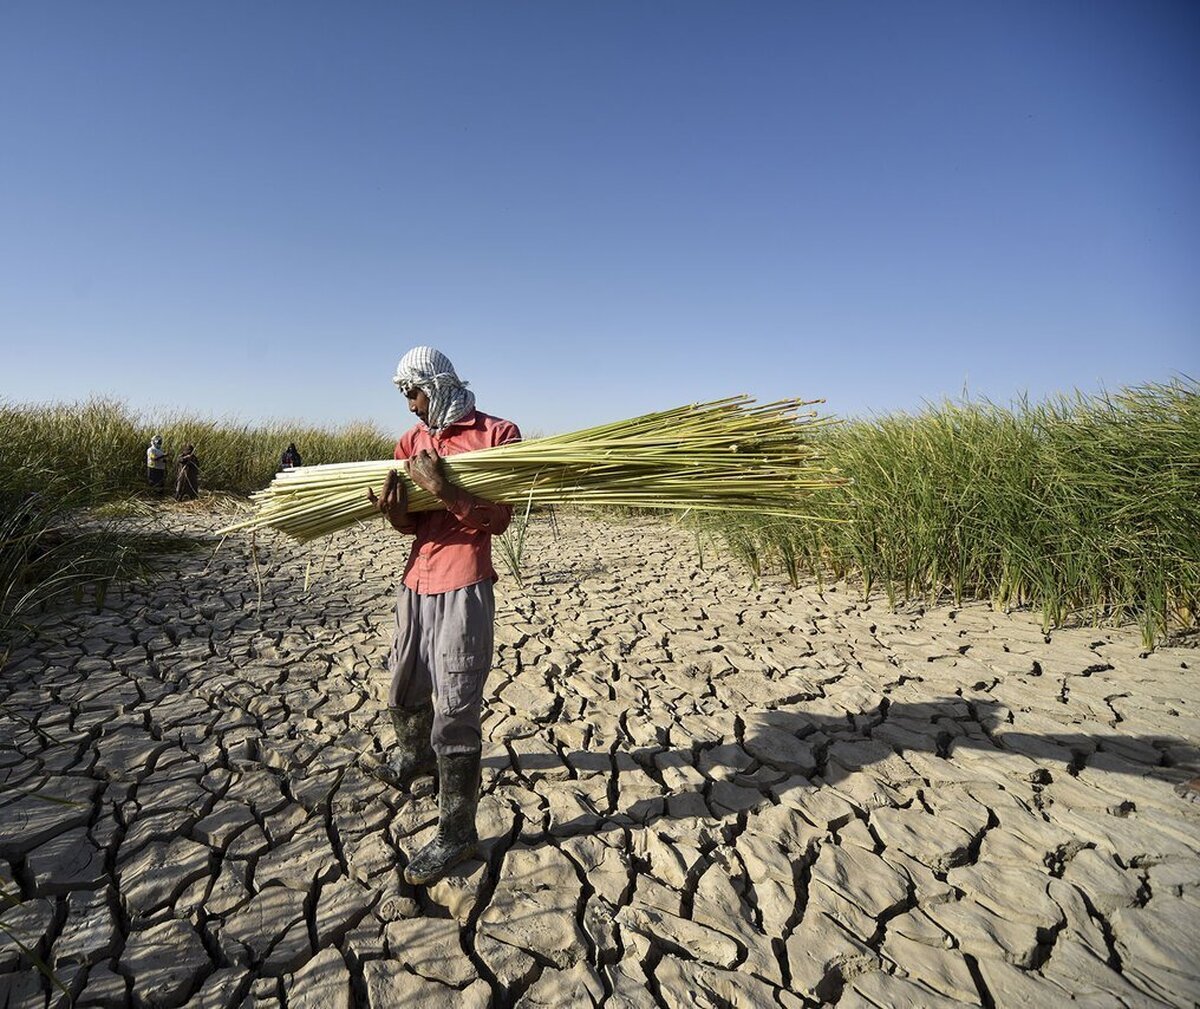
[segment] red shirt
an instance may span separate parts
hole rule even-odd
[[[497,577],[491,558],[491,535],[505,532],[512,515],[512,506],[487,502],[454,501],[444,510],[415,513],[415,537],[403,578],[404,585],[418,594],[438,594]],[[474,411],[435,434],[421,424],[404,433],[396,445],[395,459],[408,459],[423,449],[430,449],[443,457],[520,440],[520,430],[512,422]]]

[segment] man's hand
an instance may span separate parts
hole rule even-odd
[[[413,482],[440,500],[445,501],[451,486],[443,471],[441,457],[434,452],[427,449],[422,449],[405,462],[406,472]]]
[[[393,469],[388,472],[381,496],[377,497],[372,489],[368,488],[367,495],[372,505],[387,518],[390,524],[399,531],[411,531],[411,520],[408,513],[407,492],[403,479],[399,477],[397,471]]]

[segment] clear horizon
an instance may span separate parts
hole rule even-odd
[[[525,430],[560,431],[743,391],[761,399],[825,397],[825,411],[849,418],[909,410],[963,395],[1003,403],[1200,375],[1200,144],[1192,105],[1200,87],[1200,7],[1190,3],[840,4],[393,5],[72,3],[8,5],[0,11],[0,164],[0,399],[21,403],[115,397],[137,411],[327,424],[365,420],[396,431],[412,421],[389,376],[407,347],[428,342],[449,354],[486,411],[514,418]]]

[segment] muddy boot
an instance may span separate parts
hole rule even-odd
[[[430,742],[433,717],[432,705],[412,710],[394,706],[388,709],[395,730],[396,742],[391,750],[381,755],[365,754],[362,761],[364,768],[381,780],[397,788],[407,788],[415,777],[424,773],[431,773],[435,767],[435,758]]]
[[[477,751],[473,753],[438,756],[440,817],[436,836],[412,858],[404,872],[405,881],[414,885],[426,884],[437,880],[457,864],[474,854],[478,840],[475,818],[479,795],[481,753]]]

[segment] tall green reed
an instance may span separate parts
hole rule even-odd
[[[798,575],[858,576],[866,594],[880,589],[893,604],[902,599],[990,598],[999,607],[1030,606],[1041,611],[1046,628],[1072,620],[1138,620],[1147,647],[1174,627],[1195,627],[1200,591],[1200,387],[1189,379],[1096,396],[1064,396],[1039,404],[948,403],[911,415],[892,415],[830,427],[818,437],[829,462],[852,480],[847,486],[815,492],[807,501],[812,518],[794,523],[708,520],[755,572],[767,565]]]
[[[99,603],[114,582],[148,573],[157,556],[190,545],[160,529],[133,534],[108,518],[146,486],[145,451],[153,434],[162,434],[166,450],[176,459],[185,443],[194,443],[201,462],[201,489],[244,493],[265,486],[277,469],[282,450],[295,440],[306,464],[374,459],[390,455],[395,441],[367,424],[352,424],[333,431],[301,423],[275,422],[256,425],[180,414],[154,419],[140,416],[118,401],[100,398],[78,403],[19,405],[0,401],[0,665],[4,657],[4,645],[22,634],[47,604],[64,597],[94,597]]]
[[[151,437],[160,433],[171,459],[177,458],[186,442],[194,445],[201,462],[201,487],[244,494],[266,485],[278,468],[281,453],[289,442],[295,441],[306,465],[384,458],[392,453],[394,438],[363,422],[332,429],[283,421],[249,424],[240,421],[176,414],[155,419],[136,414],[121,402],[101,398],[79,403],[20,405],[0,402],[0,469],[11,471],[32,467],[62,475],[79,493],[98,499],[114,492],[134,491],[145,485],[145,453]]]

